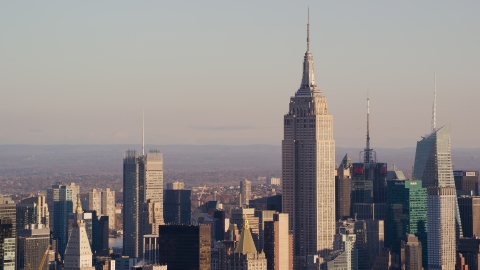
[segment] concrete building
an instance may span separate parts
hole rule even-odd
[[[244,179],[245,180],[240,181],[240,191],[241,199],[240,206],[249,205],[249,201],[251,198],[251,181]]]
[[[267,270],[293,270],[293,256],[291,244],[293,239],[289,239],[293,236],[289,234],[288,221],[288,214],[282,213],[276,213],[272,216],[273,220],[264,222],[264,245],[263,249],[267,260]]]
[[[48,261],[44,262],[43,267],[39,268],[43,257],[45,253],[49,249],[50,239],[50,229],[43,226],[43,224],[29,224],[27,228],[22,229],[18,230],[17,251],[17,269],[41,269],[45,270],[49,269]]]
[[[427,231],[429,232],[427,237],[428,253],[428,269],[430,270],[455,269],[456,255],[455,213],[455,209],[456,195],[454,187],[430,187],[426,190],[428,191],[427,204]]]
[[[13,234],[15,227],[14,223],[13,225],[14,220],[8,217],[4,217],[0,216],[0,269],[5,270],[15,270],[16,268],[15,260],[16,256],[16,240]]]
[[[108,188],[104,189],[106,190],[102,190],[101,195],[101,216],[108,216],[109,224],[109,229],[115,229],[115,218],[116,220],[115,211],[115,191],[111,190]]]
[[[207,270],[211,270],[211,228],[207,225],[200,225],[196,226],[190,225],[160,225],[159,230],[158,246],[159,248],[159,264],[167,265],[169,270],[201,269]]]
[[[290,98],[288,111],[284,116],[284,138],[282,142],[282,186],[283,212],[289,214],[289,228],[293,231],[295,264],[297,268],[305,266],[307,255],[321,254],[324,258],[332,251],[335,232],[335,142],[333,138],[333,116],[328,114],[326,97],[322,94],[315,81],[313,57],[309,47],[309,22],[307,28],[307,49],[304,56],[303,69],[303,74],[300,86],[294,96]]]
[[[143,252],[144,235],[158,235],[158,230],[159,226],[164,224],[163,221],[163,210],[161,206],[162,203],[156,202],[149,199],[147,202],[143,203],[141,208],[140,231],[140,235],[142,236],[140,244],[138,243],[141,248]],[[139,255],[140,258],[143,253]]]
[[[68,243],[65,251],[64,258],[64,270],[94,270],[95,268],[92,263],[92,252],[83,218],[83,210],[81,206],[80,197],[78,195],[77,206],[75,211],[76,219],[69,237]]]
[[[149,235],[144,235],[143,238],[143,255],[142,259],[145,263],[150,264],[157,264],[159,263],[158,254],[158,234],[151,234]]]
[[[56,241],[56,251],[63,257],[68,240],[69,233],[68,232],[68,223],[69,215],[74,212],[77,206],[77,197],[80,191],[80,187],[74,183],[66,184],[59,182],[51,186],[53,187],[47,190],[47,203],[49,211],[51,228],[50,228],[53,232],[53,237]]]
[[[341,165],[337,168],[337,172],[335,178],[335,195],[336,203],[335,207],[336,211],[336,220],[340,220],[347,219],[351,217],[351,180],[351,167],[352,163],[350,157],[349,159],[348,154],[346,154],[343,159]]]
[[[184,182],[176,181],[172,182],[167,183],[167,190],[183,190],[185,187]]]
[[[267,185],[275,185],[280,186],[281,184],[281,179],[276,177],[269,177],[271,178],[267,179]]]
[[[412,234],[408,234],[405,239],[401,241],[401,263],[402,269],[409,270],[423,270],[422,257],[423,257],[422,252],[422,244],[416,236]]]
[[[143,238],[140,221],[142,205],[148,201],[160,203],[158,205],[155,219],[157,224],[163,224],[163,155],[157,150],[151,150],[148,154],[139,157],[135,150],[129,150],[124,154],[123,169],[123,197],[124,202],[123,207],[123,224],[124,228],[123,247],[123,255],[137,258],[141,256]]]
[[[96,211],[97,214],[100,215],[102,214],[102,205],[101,190],[96,189],[92,189],[92,191],[89,191],[87,194],[87,201],[88,205],[86,209],[87,210],[92,211]]]
[[[468,196],[465,195],[458,197],[458,202],[461,220],[462,222],[462,229],[464,237],[480,237],[480,196]]]
[[[164,213],[163,214],[165,224],[186,224],[190,222],[191,218],[191,190],[175,189],[165,189],[163,208]]]
[[[334,251],[330,255],[327,261],[320,265],[320,269],[325,270],[341,270],[345,269],[358,270],[358,251],[356,247],[356,238],[354,226],[347,223],[339,227],[338,232],[335,236],[334,247]]]
[[[16,230],[18,231],[25,228],[31,224],[43,224],[45,228],[49,228],[49,215],[48,206],[46,203],[46,196],[40,195],[35,197],[31,197],[23,200],[16,205]]]

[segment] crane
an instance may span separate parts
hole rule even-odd
[[[49,244],[43,256],[40,264],[38,268],[38,270],[42,270],[46,260],[47,254],[48,256],[48,250],[49,252],[50,248],[51,245]]]
[[[202,190],[198,196],[198,207],[202,206],[201,205],[201,199],[204,193],[206,188],[206,184],[205,184]]]

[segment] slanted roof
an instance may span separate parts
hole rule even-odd
[[[246,215],[245,214],[243,221],[243,228],[241,234],[240,239],[237,246],[235,250],[235,253],[240,253],[244,254],[251,253],[257,254],[257,251],[254,243],[253,240]]]

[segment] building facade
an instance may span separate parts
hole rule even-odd
[[[307,29],[307,50],[304,57],[303,68],[303,74],[299,90],[290,99],[288,112],[284,116],[284,138],[282,142],[282,188],[283,212],[289,214],[289,228],[293,231],[295,264],[297,268],[305,266],[307,255],[320,254],[325,258],[332,251],[335,232],[335,143],[333,137],[333,116],[328,114],[326,97],[322,94],[315,81],[313,57],[309,47],[309,23]]]
[[[454,170],[453,173],[457,195],[479,195],[478,190],[479,172],[477,171],[464,171]]]
[[[163,212],[164,220],[165,224],[186,224],[190,222],[191,218],[191,190],[175,189],[166,189],[164,196],[164,207]]]
[[[351,208],[351,181],[352,183],[351,174],[351,167],[352,163],[350,159],[347,154],[343,158],[342,162],[337,169],[337,172],[335,178],[335,182],[336,214],[336,220],[340,220],[347,219],[352,216],[350,215]]]
[[[28,228],[25,228],[18,231],[17,250],[17,269],[40,269],[47,270],[49,266],[48,262],[44,262],[43,266],[40,268],[43,256],[49,250],[50,244],[50,228],[45,228],[43,224],[30,224]]]
[[[464,195],[459,197],[458,196],[458,201],[459,209],[462,225],[463,237],[480,237],[480,196],[470,196]]]
[[[290,244],[291,242],[288,225],[288,214],[282,213],[274,213],[272,221],[266,221],[264,224],[264,245],[263,249],[267,260],[267,270],[293,270],[293,256]]]
[[[402,269],[409,270],[423,270],[422,257],[423,257],[422,252],[422,244],[415,235],[409,234],[404,238],[406,239],[401,241],[401,263]]]
[[[43,224],[45,228],[49,228],[49,215],[48,206],[46,203],[46,197],[41,195],[29,198],[23,200],[16,205],[16,227],[17,231],[24,229],[31,224]]]
[[[241,198],[240,206],[249,205],[249,201],[251,200],[251,181],[245,179],[241,181],[240,182],[240,191]]]
[[[456,245],[455,222],[455,209],[456,193],[454,187],[429,187],[427,190],[428,194],[427,199],[427,231],[430,232],[427,237],[428,253],[428,270],[434,270],[455,269],[456,257]]]
[[[16,240],[13,234],[15,227],[13,223],[14,219],[9,218],[0,216],[0,269],[7,270],[16,270],[16,264],[15,260],[16,256]]]

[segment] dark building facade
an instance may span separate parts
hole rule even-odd
[[[393,180],[387,182],[388,190],[388,206],[385,236],[386,243],[385,247],[389,248],[393,254],[400,255],[401,241],[409,234],[415,235],[421,243],[422,249],[422,260],[425,268],[427,264],[427,189],[422,187],[422,180]]]
[[[386,186],[387,164],[383,163],[372,162],[370,163],[353,163],[352,166],[351,199],[351,214],[354,218],[356,213],[358,219],[362,219],[360,215],[368,215],[361,212],[361,209],[368,209],[364,204],[378,204],[378,210],[382,208],[381,204],[386,204]],[[379,212],[372,212],[372,213],[380,216],[374,216],[374,219],[381,219],[382,216],[385,216],[385,213]]]
[[[225,236],[225,224],[226,214],[224,210],[214,210],[213,216],[214,218],[214,235],[215,241],[223,241]]]
[[[351,168],[352,164],[351,160],[348,156],[348,154],[346,154],[343,159],[341,164],[337,169],[337,174],[335,178],[336,208],[336,220],[343,220],[351,217],[351,197]]]
[[[468,265],[468,269],[471,270],[479,270],[480,268],[480,239],[478,238],[460,238],[458,242],[457,250],[457,254],[458,253],[462,254],[465,259],[465,264]]]
[[[97,212],[88,210],[87,209],[86,213],[91,213],[92,217],[91,219],[92,223],[91,225],[92,227],[92,240],[91,244],[92,252],[94,256],[100,256],[100,255],[104,256],[108,255],[109,245],[108,247],[109,233],[109,216],[97,216]],[[88,237],[88,232],[87,235]]]
[[[209,225],[200,225],[196,226],[190,225],[159,225],[159,239],[158,243],[159,251],[159,264],[168,265],[168,270],[183,270],[193,269],[211,270],[211,229]]]
[[[479,172],[477,171],[453,171],[454,180],[455,182],[455,186],[457,191],[457,195],[479,195],[478,190]]]
[[[49,228],[45,228],[42,226],[34,225],[30,225],[30,228],[26,229],[22,229],[18,231],[17,250],[17,269],[38,269],[41,263],[43,257],[45,253],[49,248],[50,240],[50,232]],[[47,270],[49,266],[48,262],[44,262],[42,269]]]
[[[249,207],[251,208],[255,208],[255,210],[273,210],[280,213],[282,212],[282,196],[280,193],[279,195],[275,195],[261,198],[252,200],[249,201]]]
[[[16,251],[14,231],[15,230],[14,219],[9,218],[5,217],[0,217],[0,269],[5,270],[15,270],[15,255]]]
[[[164,215],[164,220],[165,224],[186,224],[190,222],[191,218],[191,190],[164,190],[164,209],[163,207]]]
[[[462,228],[464,237],[480,237],[480,196],[458,196],[458,201],[460,216],[462,224]]]

